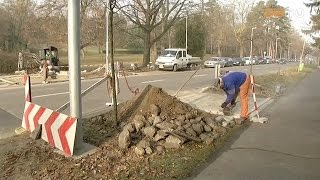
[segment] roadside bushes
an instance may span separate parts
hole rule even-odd
[[[12,53],[8,53],[0,52],[0,74],[5,74],[14,73],[17,69],[18,56],[16,54]]]

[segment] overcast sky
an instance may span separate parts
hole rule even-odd
[[[310,9],[305,6],[304,3],[305,2],[309,2],[309,0],[278,0],[279,5],[289,9],[289,12],[288,12],[291,19],[294,27],[299,30],[308,28],[308,25],[310,21]]]
[[[308,0],[278,0],[278,4],[288,9],[289,16],[292,21],[292,24],[296,30],[297,29],[300,32],[305,29],[310,29],[310,24],[309,26],[310,21],[310,17],[311,17],[310,13],[310,9],[305,6],[304,3],[309,2],[311,2]],[[309,37],[301,33],[309,42],[313,39]]]

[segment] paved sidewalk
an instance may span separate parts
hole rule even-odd
[[[7,112],[0,108],[0,139],[2,139],[15,135],[15,129],[21,126],[21,120],[18,118]],[[8,122],[9,121],[11,122],[9,125],[5,123]]]
[[[201,90],[194,90],[192,91],[183,91],[179,93],[177,97],[183,102],[187,103],[193,107],[213,114],[223,115],[222,108],[220,107],[223,102],[225,101],[227,95],[223,94],[205,93],[200,93]],[[234,107],[232,115],[233,117],[238,118],[240,117],[241,109],[240,102],[237,102],[237,103],[236,107]],[[248,104],[249,112],[255,111],[254,110],[254,102],[252,98],[252,94],[250,93],[249,92]],[[268,98],[257,98],[257,105],[259,106],[264,104]],[[240,101],[240,97],[238,97],[237,101]]]
[[[320,85],[319,81],[320,75],[320,71],[311,74],[296,87],[286,96],[283,97],[271,107],[266,110],[265,114],[269,119],[269,124],[263,124],[255,123],[242,133],[239,137],[231,146],[194,178],[196,180],[271,180],[275,179],[286,180],[320,180]]]

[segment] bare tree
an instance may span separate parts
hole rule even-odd
[[[170,1],[170,6],[164,16],[159,17],[160,13],[162,7],[165,6],[166,0],[153,0],[155,1],[147,0],[123,0],[118,3],[118,7],[122,13],[126,16],[127,19],[137,27],[142,29],[144,36],[139,35],[134,33],[135,36],[144,40],[144,50],[143,65],[146,66],[150,61],[150,51],[153,44],[158,41],[166,34],[169,29],[174,23],[179,16],[182,9],[186,1],[187,0],[174,0]],[[162,32],[158,34],[153,37],[152,32],[159,26],[164,23],[166,25],[162,28]]]
[[[246,38],[246,32],[247,28],[246,25],[247,17],[254,4],[254,2],[253,1],[233,0],[232,0],[230,5],[228,6],[232,9],[233,15],[233,22],[234,34],[236,39],[239,44],[239,51],[240,57],[243,57],[244,55],[244,50]]]

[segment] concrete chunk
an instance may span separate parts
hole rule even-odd
[[[152,104],[150,106],[150,110],[151,114],[155,115],[156,116],[160,115],[161,111],[160,107],[158,105]]]
[[[120,133],[118,141],[119,145],[120,148],[123,149],[127,149],[129,146],[131,142],[130,141],[130,132],[126,129],[125,129]]]
[[[166,138],[166,142],[164,143],[164,147],[169,149],[170,148],[174,148],[176,149],[180,147],[183,143],[184,142],[177,137],[171,135]]]
[[[186,117],[185,115],[181,115],[177,116],[176,120],[179,121],[183,121],[187,118]]]
[[[160,116],[154,116],[153,123],[153,125],[156,125],[162,122],[162,118],[161,120]]]
[[[169,130],[167,131],[173,130],[176,126],[177,125],[167,122],[162,122],[156,125],[156,127],[158,127],[160,129],[165,130]]]
[[[223,116],[219,116],[215,118],[216,122],[220,122],[224,120],[224,117]]]
[[[148,155],[152,154],[153,151],[152,150],[150,147],[147,147],[145,150],[146,154],[150,154]]]
[[[37,140],[41,138],[42,128],[42,124],[40,124],[34,129],[35,130],[31,132],[30,137],[35,140]]]
[[[196,137],[197,135],[197,133],[193,130],[194,129],[190,127],[186,129],[186,132],[192,136]]]
[[[204,125],[204,130],[207,132],[211,132],[212,130],[212,128],[208,125]]]
[[[134,124],[137,132],[139,132],[141,129],[142,128],[145,126],[144,120],[139,118],[135,118],[134,120]]]
[[[193,124],[192,127],[195,132],[199,135],[203,132],[204,129],[202,125],[198,123],[197,124]]]
[[[133,125],[131,124],[133,123],[127,123],[129,124],[125,125],[123,129],[127,129],[130,133],[134,132],[135,129]]]
[[[151,138],[153,138],[156,132],[156,131],[155,127],[151,126],[144,128],[143,131],[145,135]]]
[[[135,147],[135,149],[134,150],[137,155],[141,156],[145,154],[145,150],[141,147]]]
[[[145,148],[150,147],[150,142],[144,139],[143,139],[138,143],[137,147],[140,147]]]

